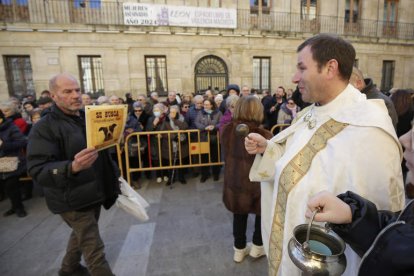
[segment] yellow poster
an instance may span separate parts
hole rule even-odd
[[[119,143],[122,138],[128,114],[128,109],[127,105],[104,105],[100,106],[86,106],[85,109],[86,129],[87,147],[93,147],[98,150],[101,150],[112,146]]]

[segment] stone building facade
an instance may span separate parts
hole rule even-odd
[[[291,79],[296,67],[296,48],[305,39],[317,33],[335,33],[352,42],[357,52],[356,65],[384,91],[393,87],[414,88],[414,7],[411,0],[336,0],[332,1],[312,0],[145,0],[138,1],[80,0],[5,0],[0,3],[0,54],[3,59],[0,63],[0,101],[14,95],[21,97],[30,93],[38,95],[48,86],[48,79],[58,72],[69,72],[80,78],[84,92],[123,96],[127,92],[149,94],[152,90],[164,94],[169,90],[190,93],[210,88],[221,90],[229,83],[244,84],[259,90],[268,89],[272,90],[281,85],[288,88],[294,88]],[[235,14],[236,27],[202,27],[186,22],[183,26],[169,25],[125,25],[125,7],[123,2],[152,8],[158,5],[176,7],[179,13],[187,14],[187,9],[198,8],[204,12],[204,16],[216,21],[217,11],[229,10]]]

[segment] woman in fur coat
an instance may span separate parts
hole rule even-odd
[[[273,136],[270,132],[260,127],[263,120],[263,107],[259,99],[253,96],[242,97],[238,100],[233,113],[233,118],[231,122],[223,126],[221,137],[222,148],[224,152],[225,167],[224,174],[224,180],[223,201],[227,209],[233,213],[234,259],[235,262],[241,262],[247,254],[255,258],[263,256],[264,252],[261,234],[261,211],[260,206],[261,194],[259,182],[251,182],[249,179],[249,172],[254,160],[255,156],[247,153],[244,147],[244,136],[236,134],[236,127],[240,124],[246,124],[249,128],[249,132],[259,133],[268,139]],[[255,222],[255,228],[253,236],[253,243],[251,249],[246,243],[246,237],[247,219],[249,213],[256,215]]]

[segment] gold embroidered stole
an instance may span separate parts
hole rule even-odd
[[[319,151],[326,147],[328,140],[333,137],[345,128],[349,124],[340,123],[331,119],[323,124],[313,135],[304,148],[297,153],[282,171],[279,181],[277,196],[275,207],[270,238],[269,253],[269,276],[276,276],[282,259],[283,241],[283,235],[287,198],[289,193],[292,189],[302,178],[306,174],[310,167],[313,159]]]

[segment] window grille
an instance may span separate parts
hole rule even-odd
[[[18,97],[20,99],[28,95],[36,96],[35,89],[32,74],[32,69],[30,60],[30,56],[4,56],[4,60],[7,82],[8,84],[9,96]]]
[[[260,91],[267,90],[271,90],[271,83],[270,79],[271,73],[271,66],[270,61],[271,61],[270,57],[254,57],[253,60],[253,88],[258,90]]]
[[[147,91],[147,95],[153,92],[157,92],[161,96],[166,96],[168,92],[167,73],[167,64],[165,56],[145,56],[145,67],[146,73]]]
[[[79,65],[81,88],[83,93],[99,94],[98,96],[105,94],[104,87],[103,73],[101,57],[99,56],[78,56],[78,61]]]

